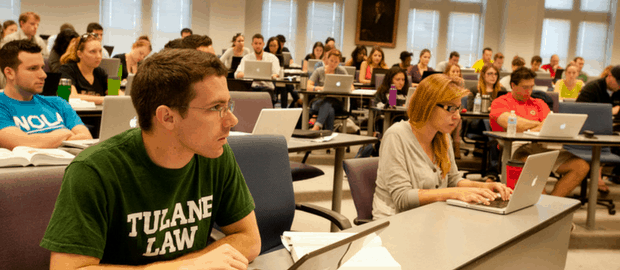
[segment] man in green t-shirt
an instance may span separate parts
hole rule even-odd
[[[164,269],[246,269],[249,262],[260,253],[261,242],[254,212],[254,202],[226,139],[230,130],[238,121],[232,112],[233,106],[226,83],[227,68],[213,55],[195,50],[171,49],[155,54],[144,61],[134,78],[131,96],[139,119],[140,129],[131,129],[85,150],[67,167],[54,211],[41,245],[51,251],[51,269],[73,269],[95,265],[112,265],[118,268],[137,265],[158,267]],[[207,245],[213,224],[217,224],[227,237]]]

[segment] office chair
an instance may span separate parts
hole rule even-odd
[[[243,132],[252,133],[255,124],[262,109],[267,108],[272,108],[271,96],[266,92],[252,92],[230,91],[231,98],[235,103],[235,109],[234,113],[238,120],[237,125],[230,130]],[[316,177],[325,174],[322,170],[316,167],[302,163],[296,162],[290,162],[290,167],[293,179],[293,181],[300,181]]]
[[[14,168],[3,168],[2,177],[0,177],[0,219],[2,223],[0,230],[2,237],[0,264],[2,269],[50,269],[50,251],[40,247],[39,244],[44,234],[53,211],[63,178],[65,166],[48,166],[46,167]]]
[[[588,116],[584,125],[581,130],[580,134],[585,130],[589,130],[600,135],[613,135],[613,127],[612,108],[611,104],[593,103],[564,103],[559,103],[559,113],[566,113],[587,114]],[[564,145],[564,149],[583,159],[589,163],[592,159],[592,149],[590,146],[574,145]],[[610,147],[601,147],[600,164],[620,164],[620,156],[611,153]],[[609,215],[614,215],[616,211],[613,200],[597,198],[597,204],[607,207]],[[581,183],[581,188],[580,195],[576,197],[578,198],[583,206],[587,201],[587,177]],[[590,179],[590,181],[598,181],[598,179]]]
[[[371,222],[373,218],[372,213],[372,205],[374,193],[376,185],[377,171],[378,167],[379,157],[370,157],[368,158],[364,158],[348,159],[343,161],[343,168],[346,173],[355,207],[357,212],[357,216],[353,222],[355,225],[359,225]]]
[[[559,111],[559,93],[550,91],[546,91],[548,92],[544,92],[553,100],[553,108],[549,108],[555,113],[558,113]]]
[[[302,211],[317,215],[329,220],[341,230],[352,228],[349,220],[341,214],[328,209],[308,204],[296,204],[289,165],[289,158],[286,139],[282,136],[270,135],[229,136],[228,141],[255,202],[255,212],[261,237],[261,254],[268,253],[283,248],[280,237],[284,231],[290,230],[296,210]]]
[[[470,121],[463,121],[461,135],[461,139],[464,143],[469,144],[477,145],[481,146],[482,152],[482,157],[480,170],[478,172],[484,176],[486,174],[487,170],[488,155],[489,151],[488,151],[490,139],[487,136],[479,134],[469,132],[469,125]],[[462,101],[462,106],[466,107],[468,100],[468,96],[464,96],[461,101]],[[485,130],[490,130],[489,126],[484,120],[488,122],[488,118],[480,121],[484,124]],[[469,153],[465,153],[466,156]],[[471,173],[476,171],[470,171]]]

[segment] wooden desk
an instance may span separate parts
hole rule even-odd
[[[374,98],[374,94],[370,95],[371,94],[365,94],[343,93],[323,92],[309,91],[300,91],[298,92],[304,95],[302,99],[303,103],[302,109],[303,107],[302,114],[302,130],[308,130],[309,126],[309,114],[310,106],[309,102],[310,98],[309,95],[321,95],[333,97],[355,98],[366,99],[370,99]]]
[[[334,172],[333,181],[332,209],[340,214],[341,208],[343,173],[343,166],[342,168],[345,148],[348,146],[372,143],[376,143],[378,139],[374,137],[355,135],[350,134],[338,133],[338,136],[327,142],[312,142],[311,140],[305,139],[291,138],[288,143],[288,151],[292,152],[309,151],[323,149],[335,148]],[[337,231],[336,227],[332,224],[331,231]]]
[[[507,215],[500,215],[447,205],[444,201],[420,207],[386,218],[391,224],[380,235],[383,244],[404,269],[564,269],[568,250],[572,217],[574,213],[580,206],[579,200],[542,195],[540,201],[535,205]],[[251,263],[248,269],[285,269],[293,263],[286,248],[260,256]],[[349,229],[350,232],[357,232],[369,227],[371,223]]]
[[[563,138],[541,137],[534,136],[521,133],[517,133],[515,137],[508,137],[506,132],[491,132],[485,131],[484,134],[490,137],[497,138],[503,145],[501,172],[502,176],[501,179],[502,183],[506,184],[506,164],[511,157],[512,145],[512,141],[524,141],[578,145],[592,146],[592,158],[590,166],[590,183],[589,190],[594,191],[598,190],[598,182],[600,163],[601,146],[620,146],[620,136],[610,135],[596,135],[595,138],[585,138],[582,134],[575,138]],[[595,230],[595,212],[598,192],[589,192],[588,199],[588,204],[586,228],[589,230]]]

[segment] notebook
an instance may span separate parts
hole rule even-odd
[[[272,80],[272,63],[265,61],[255,61],[249,60],[245,62],[244,73],[244,78],[251,79],[257,79]]]
[[[288,142],[292,136],[293,132],[302,112],[302,108],[280,109],[262,109],[251,134],[256,135],[266,134],[269,135],[283,135]],[[248,133],[231,131],[230,136],[243,135],[249,135]]]
[[[514,212],[533,205],[537,203],[544,188],[552,168],[559,154],[558,150],[528,156],[523,169],[517,182],[513,193],[508,201],[504,201],[499,198],[491,202],[491,205],[476,204],[450,199],[446,201],[449,205],[462,207],[504,215]]]
[[[532,136],[548,137],[569,138],[577,137],[586,120],[588,116],[587,114],[558,113],[557,113],[550,113],[545,120],[542,127],[540,132],[526,131],[523,133]]]
[[[328,74],[326,74],[325,82],[323,88],[323,92],[338,93],[351,93],[352,85],[354,79],[352,75]]]
[[[131,92],[133,80],[135,76],[135,74],[128,74],[127,80],[125,88],[125,93],[124,91],[125,96],[129,96]]]
[[[47,77],[45,79],[43,90],[41,94],[41,95],[48,96],[56,96],[57,94],[58,87],[61,77],[61,73],[50,73],[46,72]]]
[[[390,222],[386,221],[381,222],[377,221],[376,224],[356,234],[316,250],[308,253],[302,257],[288,269],[290,270],[319,269],[337,269],[341,266],[362,249],[367,236],[371,235],[373,233],[379,235],[383,230],[389,226]]]
[[[63,141],[61,146],[75,147],[84,149],[121,133],[129,129],[138,127],[138,121],[137,114],[135,110],[130,96],[105,96],[103,106],[100,129],[99,139],[81,140]]]
[[[309,74],[311,75],[315,70],[315,68],[316,64],[323,60],[320,59],[309,59],[308,62],[308,66],[307,66]]]
[[[100,67],[105,70],[106,74],[107,74],[109,79],[121,79],[118,77],[118,73],[120,65],[120,59],[118,58],[103,58],[99,66]]]

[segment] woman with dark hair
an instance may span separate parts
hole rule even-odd
[[[277,56],[282,54],[282,49],[280,45],[279,39],[276,37],[271,37],[266,44],[266,46],[264,49],[265,52],[268,52],[272,54]],[[283,61],[282,57],[278,57],[278,58],[280,62]],[[283,63],[280,63],[280,66],[283,66]]]
[[[355,66],[356,70],[360,70],[361,66],[362,63],[367,60],[367,50],[365,46],[358,45],[351,54],[351,59],[347,60],[347,61],[344,66]]]
[[[49,56],[49,66],[50,72],[58,73],[62,64],[61,64],[60,60],[61,56],[65,53],[71,42],[75,38],[80,37],[74,30],[70,29],[65,29],[58,34]]]
[[[71,98],[78,98],[87,101],[95,102],[95,104],[102,104],[104,97],[107,93],[108,84],[107,81],[107,73],[99,66],[102,58],[102,46],[95,34],[91,33],[87,33],[78,38],[74,38],[64,54],[60,60],[63,65],[59,68],[62,78],[67,78],[71,79]]]
[[[398,67],[407,71],[407,73],[410,73],[413,67],[411,64],[413,53],[406,51],[402,51],[399,58],[401,62],[399,63],[394,64],[393,67]]]
[[[397,94],[397,99],[402,101],[396,103],[404,104],[408,93],[409,84],[408,79],[406,75],[406,71],[398,67],[392,67],[387,72],[382,83],[378,88],[374,98],[375,105],[378,107],[388,108],[389,104],[389,92],[392,85],[396,86]]]
[[[11,20],[8,20],[3,23],[1,28],[0,29],[0,41],[6,36],[15,32],[18,30],[18,27],[15,21]]]
[[[436,74],[430,76],[419,84],[409,103],[407,110],[408,120],[393,124],[383,136],[381,144],[375,192],[373,198],[373,207],[372,214],[374,219],[384,218],[411,209],[428,204],[449,199],[454,199],[472,203],[483,203],[487,205],[498,197],[495,193],[501,193],[501,200],[508,200],[513,190],[500,183],[484,183],[463,179],[458,171],[450,141],[449,135],[460,121],[461,98],[466,94],[465,90],[452,81],[451,77],[441,74]]]
[[[322,42],[319,41],[314,43],[312,53],[308,54],[304,59],[302,67],[302,70],[304,73],[308,71],[308,60],[313,59],[321,59],[323,58],[324,50],[324,46]]]
[[[409,73],[409,75],[411,75],[413,85],[414,84],[418,84],[422,80],[422,76],[424,71],[434,71],[433,68],[429,67],[428,65],[430,61],[431,57],[431,52],[427,49],[423,49],[420,53],[420,58],[418,64],[413,66]]]
[[[333,48],[335,48],[335,39],[333,37],[329,37],[327,38],[326,38],[325,42],[325,46],[329,45]]]
[[[229,70],[231,68],[232,62],[234,56],[238,57],[242,57],[246,55],[251,53],[249,48],[244,47],[244,40],[245,42],[244,36],[240,33],[238,33],[233,36],[232,41],[232,47],[227,49],[224,53],[220,58],[220,59]]]

